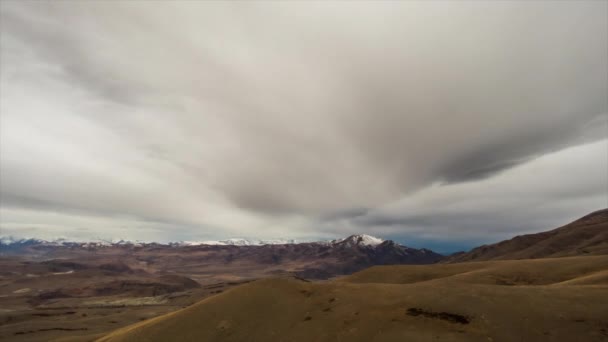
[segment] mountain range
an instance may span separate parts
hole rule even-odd
[[[249,246],[275,245],[286,244],[294,244],[299,243],[294,239],[258,239],[232,238],[221,240],[203,240],[179,241],[166,243],[156,242],[149,242],[137,240],[134,241],[121,239],[115,239],[109,240],[105,239],[79,240],[72,240],[65,238],[44,239],[32,238],[20,238],[12,236],[4,236],[0,238],[0,246],[33,245],[37,244],[41,245],[70,246],[100,246],[123,245],[133,245],[137,246],[154,245],[187,246],[214,245]],[[372,245],[377,245],[385,241],[383,239],[364,234],[352,235],[346,238],[324,241],[315,241],[315,243],[324,244],[331,244],[350,239],[357,239],[357,244]]]
[[[400,341],[404,340],[491,341],[604,341],[608,335],[605,306],[608,280],[608,209],[592,213],[562,227],[546,232],[526,235],[446,257],[427,249],[417,249],[367,235],[354,235],[341,239],[317,242],[230,240],[199,242],[156,243],[118,240],[77,242],[58,239],[52,241],[6,238],[0,240],[0,340],[23,341],[117,341],[217,340],[234,341],[271,341],[280,337],[295,341]]]
[[[33,260],[61,259],[97,264],[115,258],[135,269],[140,269],[159,274],[170,273],[179,274],[190,277],[200,282],[209,282],[214,280],[214,275],[218,273],[230,273],[239,278],[254,278],[271,274],[290,273],[302,277],[317,279],[325,279],[338,275],[348,274],[375,265],[402,264],[428,264],[438,262],[444,256],[427,249],[416,249],[401,245],[390,240],[385,240],[367,235],[353,235],[346,238],[329,241],[297,243],[291,240],[285,241],[276,241],[229,240],[195,243],[172,243],[164,244],[121,241],[113,242],[72,242],[64,240],[50,241],[31,239],[4,239],[0,254],[21,256]]]
[[[524,235],[441,259],[439,265],[387,265],[369,267],[353,274],[326,282],[309,282],[302,279],[285,278],[263,279],[239,286],[178,311],[119,329],[101,338],[99,342],[160,341],[175,339],[186,341],[271,341],[276,340],[305,341],[437,341],[604,341],[608,338],[607,311],[606,305],[608,284],[608,209],[592,213],[562,227],[546,232]],[[359,248],[362,238],[350,237],[334,244],[334,248]],[[394,243],[386,241],[365,248],[375,250],[394,247]]]
[[[298,242],[294,239],[280,239],[262,240],[238,238],[233,238],[222,240],[186,241],[179,241],[166,243],[142,241],[138,240],[133,241],[121,239],[114,239],[110,240],[104,239],[95,239],[83,241],[79,240],[72,240],[64,238],[45,239],[31,238],[20,238],[12,236],[4,236],[0,238],[0,245],[8,246],[11,245],[42,244],[49,245],[89,245],[93,246],[128,245],[138,245],[136,246],[151,245],[193,246],[202,245],[226,245],[245,246],[256,245],[279,244],[293,244]]]

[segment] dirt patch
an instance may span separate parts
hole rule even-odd
[[[439,319],[447,321],[451,323],[464,324],[470,324],[470,320],[467,316],[452,313],[444,312],[438,312],[428,311],[418,308],[409,308],[406,313],[407,315],[414,316],[421,316],[429,318]]]
[[[87,328],[47,328],[43,329],[25,331],[19,331],[14,333],[14,335],[21,335],[39,332],[52,331],[84,331],[89,329]]]
[[[304,290],[302,290],[299,292],[307,297],[311,297],[313,293],[310,291]]]
[[[77,313],[74,311],[67,311],[67,312],[49,313],[34,313],[30,314],[33,316],[44,317],[58,316],[63,315],[72,315]]]
[[[168,303],[168,299],[164,296],[156,296],[154,297],[142,297],[130,298],[97,300],[90,301],[86,301],[82,304],[92,307],[116,307],[135,306],[156,305],[160,305]]]

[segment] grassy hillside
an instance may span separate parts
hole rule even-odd
[[[608,285],[608,281],[601,276],[608,270],[608,256],[589,256],[587,257],[549,258],[540,259],[491,261],[432,265],[431,267],[414,265],[406,267],[394,266],[376,266],[342,278],[339,282],[364,283],[408,284],[421,282],[432,283],[455,283],[498,285],[555,285],[568,281],[572,282],[586,280],[587,285]]]
[[[266,279],[243,285],[202,301],[188,308],[127,327],[103,337],[100,341],[387,341],[575,341],[604,341],[608,339],[608,280],[608,256],[583,257],[533,260],[481,262],[451,265],[403,266],[374,267],[334,282],[314,283],[291,279]]]

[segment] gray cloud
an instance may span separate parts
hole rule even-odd
[[[86,213],[95,217],[124,215],[141,220],[214,228],[218,237],[233,234],[318,236],[388,225],[403,231],[438,225],[427,207],[417,207],[417,214],[406,217],[376,214],[376,210],[404,199],[414,199],[442,183],[446,199],[452,186],[497,179],[548,154],[605,138],[608,87],[607,4],[603,2],[381,2],[331,3],[91,2],[2,2],[1,18],[0,176],[2,207],[65,213]],[[476,216],[491,215],[511,205],[507,201]],[[597,194],[587,192],[591,203],[598,203]],[[474,209],[461,214],[475,218]]]
[[[446,241],[473,240],[471,247],[478,241],[493,241],[515,235],[550,229],[569,222],[597,209],[608,207],[608,142],[604,141],[569,148],[556,153],[546,155],[494,177],[476,182],[429,187],[411,196],[373,210],[352,219],[349,223],[359,227],[375,227],[393,236],[404,238],[421,237]]]

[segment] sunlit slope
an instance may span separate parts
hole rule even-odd
[[[99,341],[391,341],[584,341],[605,341],[608,337],[608,287],[604,273],[608,268],[608,256],[520,261],[468,263],[464,265],[443,265],[375,267],[338,281],[323,283],[313,283],[290,279],[266,279],[243,285],[179,311],[115,331]],[[533,279],[529,283],[542,285],[519,285],[513,280],[517,279]],[[513,282],[515,286],[506,285],[504,278]]]

